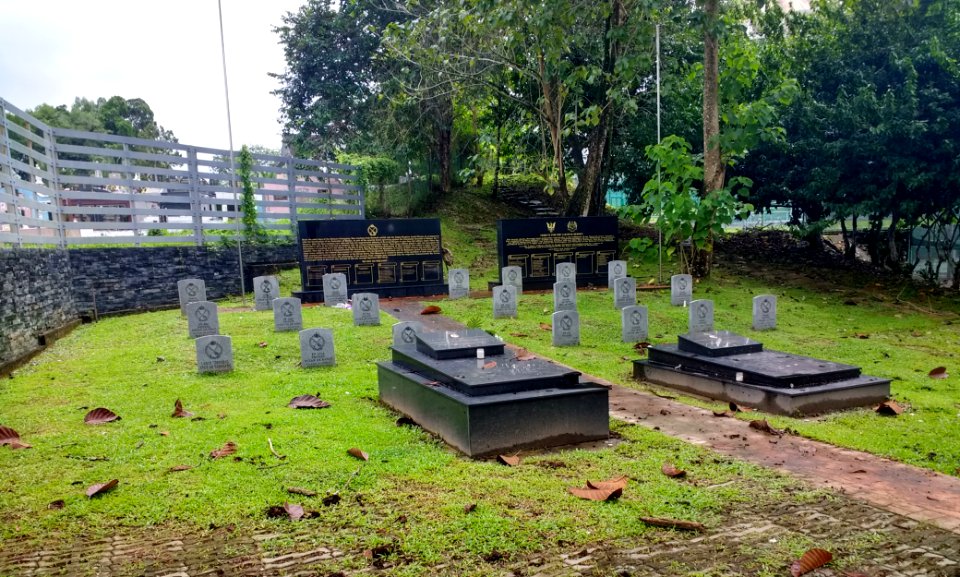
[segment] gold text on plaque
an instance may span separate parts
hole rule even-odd
[[[378,232],[378,228],[374,225],[370,224],[367,229],[367,234],[368,232],[369,236],[373,237],[377,236]]]
[[[556,222],[548,222],[546,223],[548,231],[548,232],[553,233],[555,229],[556,225]]]

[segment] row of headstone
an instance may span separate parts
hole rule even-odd
[[[690,302],[688,313],[688,329],[689,333],[702,332],[710,332],[714,330],[714,305],[712,300],[701,299]],[[754,330],[770,330],[776,328],[776,314],[777,300],[775,295],[766,294],[753,297],[753,313],[752,317]]]
[[[234,371],[234,362],[231,337],[224,335],[208,335],[197,338],[195,342],[197,369],[199,373],[220,373]],[[299,338],[301,357],[301,367],[306,368],[321,366],[331,366],[336,364],[333,342],[333,335],[331,329],[314,328],[299,331]]]

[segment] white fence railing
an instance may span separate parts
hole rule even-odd
[[[242,238],[240,219],[241,192],[239,181],[231,183],[230,152],[225,150],[50,127],[0,98],[0,246],[48,245],[190,243],[199,245],[217,240]],[[270,234],[291,234],[300,219],[355,219],[364,217],[364,194],[356,166],[282,156],[255,154],[251,177],[259,225]]]

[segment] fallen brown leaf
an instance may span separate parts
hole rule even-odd
[[[634,344],[633,348],[638,351],[645,352],[651,345],[651,343],[645,341],[641,341]]]
[[[525,349],[519,349],[516,354],[515,360],[520,361],[528,361],[532,360],[536,358],[536,356]]]
[[[805,552],[800,559],[792,564],[790,569],[792,577],[798,577],[823,566],[831,561],[833,557],[831,553],[825,550],[817,548],[813,548]]]
[[[468,514],[472,512],[476,509],[477,505],[476,503],[472,503],[464,506],[464,512]]]
[[[119,482],[117,478],[104,483],[96,484],[91,486],[86,489],[86,495],[89,499],[111,490],[117,486]]]
[[[169,436],[169,431],[159,431],[159,435],[162,436]]]
[[[298,409],[313,409],[326,408],[331,406],[329,402],[324,401],[313,395],[306,394],[306,395],[297,396],[290,400],[287,407]]]
[[[542,322],[538,324],[540,328],[545,331],[552,331],[552,325],[547,323],[542,323]]]
[[[750,412],[754,411],[754,409],[746,407],[739,406],[733,402],[729,402],[729,410],[734,413],[739,412]]]
[[[287,487],[286,490],[289,493],[293,494],[297,494],[310,497],[316,496],[318,493],[314,491],[308,489],[297,487]]]
[[[490,361],[485,363],[482,367],[484,369],[491,369],[497,366],[497,365],[496,361]]]
[[[662,465],[661,470],[663,474],[669,477],[674,478],[681,478],[686,476],[686,471],[677,468],[671,463],[667,462]]]
[[[622,490],[626,488],[628,483],[628,477],[624,476],[620,476],[604,481],[593,482],[588,480],[586,484],[588,488],[603,490],[613,490],[617,489]]]
[[[365,452],[359,449],[354,447],[355,448],[350,448],[347,452],[352,456],[358,459],[365,461],[369,461],[369,455]]]
[[[285,502],[283,506],[284,511],[286,512],[290,520],[296,521],[300,519],[304,516],[304,510],[302,506],[298,504],[291,503]]]
[[[664,518],[640,517],[641,521],[649,525],[679,530],[702,531],[706,529],[703,524],[696,522],[672,519]]]
[[[572,487],[567,490],[572,494],[582,499],[598,501],[605,501],[618,499],[622,494],[622,489],[596,489],[586,488]]]
[[[262,341],[257,343],[257,346],[261,348],[264,348],[268,346],[268,344],[266,341]]]
[[[219,449],[215,450],[210,453],[210,458],[216,459],[231,455],[237,452],[237,446],[234,442],[230,441],[223,446]]]
[[[713,410],[712,413],[714,417],[733,417],[735,414],[729,411],[721,411]]]
[[[498,455],[497,461],[502,464],[513,467],[518,466],[521,462],[521,458],[517,455],[511,455],[513,456],[505,455]]]
[[[528,334],[520,332],[511,332],[510,334],[511,336],[521,338],[530,336]]]
[[[193,468],[192,466],[186,465],[175,465],[177,466],[170,467],[167,472],[179,472],[189,470]]]
[[[931,370],[928,374],[929,378],[940,379],[944,379],[948,377],[947,369],[943,366],[939,366]]]
[[[100,407],[92,410],[87,413],[84,418],[84,423],[91,425],[99,425],[118,420],[120,420],[120,417],[108,409]]]
[[[866,333],[856,333],[856,335],[855,336],[860,339],[869,339],[870,337],[870,335]]]
[[[754,420],[750,421],[749,426],[750,428],[758,430],[765,433],[777,436],[782,436],[784,432],[780,430],[773,427],[764,419]]]
[[[0,426],[0,446],[9,445],[12,450],[32,448],[32,446],[22,441],[18,433],[13,429],[8,427]]]
[[[896,402],[892,400],[881,402],[875,409],[877,414],[885,416],[897,416],[903,413],[903,408],[899,406]]]
[[[175,406],[174,411],[171,416],[174,418],[188,418],[193,416],[194,414],[191,412],[184,410],[181,400],[178,398],[175,402]]]
[[[334,493],[323,497],[322,502],[323,506],[332,506],[337,504],[341,501],[341,497],[338,493]]]
[[[430,305],[422,309],[420,313],[422,315],[426,315],[437,314],[441,313],[442,309],[438,306],[434,305]]]
[[[58,499],[48,504],[48,509],[53,510],[57,510],[65,508],[65,501],[62,499]]]

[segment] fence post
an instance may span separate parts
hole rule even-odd
[[[291,235],[295,241],[298,235],[298,221],[296,191],[296,177],[293,157],[289,156],[285,158],[287,173],[289,215]]]
[[[47,149],[46,151],[51,160],[51,165],[49,169],[53,177],[50,188],[53,192],[53,203],[55,207],[55,213],[58,241],[58,247],[63,248],[67,248],[68,244],[63,207],[64,199],[62,193],[62,186],[60,181],[58,157],[56,136],[52,127],[45,127],[44,136]]]
[[[187,148],[188,162],[187,161],[188,170],[189,195],[191,216],[194,232],[194,239],[197,246],[202,246],[204,242],[200,201],[199,186],[199,176],[196,147],[191,146]]]
[[[136,200],[135,187],[128,183],[126,186],[128,194],[130,198],[130,214],[135,247],[141,246],[141,241],[139,233],[139,224],[137,218]],[[133,173],[129,171],[130,164],[129,159],[129,145],[123,142],[123,155],[121,158],[121,165],[124,169],[123,176],[125,180],[133,181]]]
[[[10,197],[10,208],[7,210],[13,214],[13,220],[10,224],[11,230],[16,236],[16,247],[23,247],[20,219],[20,210],[17,200],[17,192],[15,183],[15,173],[12,167],[10,141],[6,126],[8,121],[7,119],[5,102],[0,98],[0,175],[5,175],[7,184],[3,186],[6,190]]]

